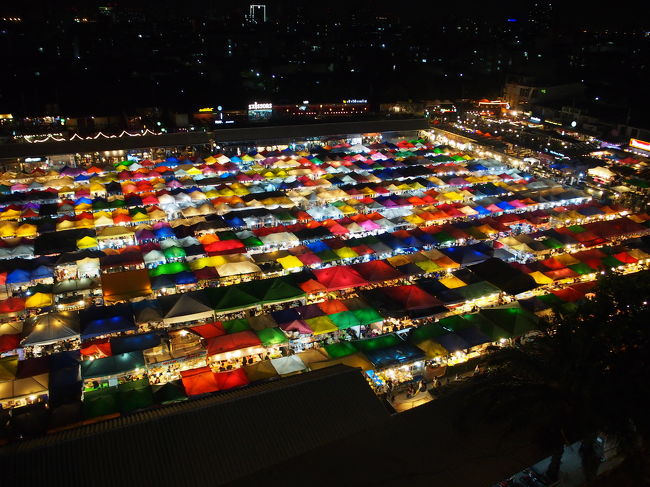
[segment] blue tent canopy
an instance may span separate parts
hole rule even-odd
[[[114,355],[109,357],[98,359],[92,361],[88,360],[81,363],[81,372],[83,378],[96,378],[127,373],[145,365],[144,357],[141,351],[135,351]]]
[[[450,332],[436,337],[435,340],[443,346],[447,350],[451,353],[458,351],[465,350],[471,347],[469,343],[462,337],[459,334]]]
[[[245,225],[245,222],[240,217],[236,216],[232,217],[225,217],[225,220],[228,225],[232,227],[240,227]]]
[[[28,271],[21,269],[15,269],[8,274],[6,280],[6,284],[20,284],[29,282],[31,280],[30,275]]]
[[[470,348],[486,343],[493,341],[485,333],[475,326],[471,326],[469,327],[463,328],[455,331],[456,334],[466,341]]]
[[[502,209],[505,210],[512,210],[516,208],[504,200],[496,205],[497,206]]]
[[[307,243],[306,245],[312,252],[316,253],[328,250],[332,250],[330,248],[326,243],[321,240],[317,240],[317,241]]]
[[[397,364],[410,362],[424,359],[424,354],[422,350],[408,343],[402,343],[400,344],[377,350],[372,350],[364,351],[364,353],[368,359],[372,362],[375,367],[381,368]]]
[[[480,205],[479,205],[472,208],[480,214],[483,215],[488,215],[492,213],[484,207]]]
[[[449,257],[456,262],[464,266],[475,264],[486,260],[490,257],[470,247],[450,247],[441,250]]]
[[[30,280],[44,279],[54,277],[54,274],[52,269],[48,267],[44,266],[39,266],[30,273]]]
[[[142,350],[154,347],[159,345],[161,340],[159,335],[153,332],[151,333],[136,335],[132,335],[110,338],[111,349],[113,354],[119,354]]]
[[[186,271],[182,271],[182,272],[175,274],[171,276],[174,280],[174,282],[178,285],[188,284],[192,284],[198,282],[196,276],[192,272]]]
[[[131,307],[129,304],[121,304],[113,306],[104,306],[100,307],[94,306],[80,311],[80,319],[82,330],[81,337],[84,339],[117,332],[135,330],[136,328]]]
[[[175,238],[176,236],[172,228],[165,226],[157,229],[153,230],[154,234],[158,239],[171,238]]]
[[[175,287],[176,284],[172,276],[162,275],[151,278],[151,285],[152,289],[156,290]]]

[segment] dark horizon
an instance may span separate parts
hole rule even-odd
[[[507,2],[494,5],[435,4],[410,9],[394,2],[331,2],[323,6],[288,0],[267,2],[268,23],[251,24],[244,21],[248,3],[224,6],[202,0],[154,2],[147,0],[126,3],[69,1],[56,3],[40,2],[2,6],[0,18],[20,17],[20,21],[0,20],[1,58],[7,74],[0,82],[0,113],[28,116],[49,114],[79,116],[134,113],[138,108],[157,107],[172,111],[192,111],[201,106],[221,105],[228,109],[243,108],[249,101],[265,99],[282,104],[303,101],[332,102],[350,98],[364,98],[373,103],[402,100],[500,97],[505,80],[520,75],[590,83],[615,96],[643,105],[647,66],[637,63],[647,55],[650,38],[642,32],[644,18],[619,5],[610,12],[599,6],[558,2]]]

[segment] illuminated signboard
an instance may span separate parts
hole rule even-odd
[[[206,107],[204,108],[199,108],[199,112],[213,112],[214,110],[214,108],[210,107]]]
[[[248,110],[265,110],[272,109],[272,103],[261,103],[255,102],[253,103],[248,105]]]
[[[368,103],[368,100],[366,99],[350,99],[348,100],[343,100],[343,104],[364,104]]]
[[[650,142],[643,141],[638,139],[631,138],[629,144],[629,146],[635,148],[650,152]]]
[[[265,121],[271,119],[273,106],[272,103],[262,103],[254,102],[248,105],[248,117],[250,121]]]

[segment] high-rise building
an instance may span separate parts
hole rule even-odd
[[[249,8],[249,12],[247,16],[248,22],[253,23],[263,23],[267,21],[267,14],[266,5],[260,4],[252,4]]]

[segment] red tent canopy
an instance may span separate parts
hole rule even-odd
[[[25,300],[21,298],[15,297],[11,297],[1,302],[0,303],[0,313],[11,313],[21,311],[25,309]]]
[[[541,261],[542,264],[549,269],[554,270],[558,270],[564,268],[565,266],[564,264],[552,257]]]
[[[112,356],[112,351],[110,342],[107,340],[101,340],[103,341],[86,342],[84,347],[80,351],[81,355],[88,356],[98,356],[101,358]]]
[[[249,380],[243,368],[240,368],[233,370],[214,374],[215,379],[219,390],[223,390],[230,389],[243,386],[249,384]]]
[[[581,261],[584,261],[584,259],[599,259],[603,258],[608,255],[598,249],[591,249],[574,253],[573,256],[574,257]]]
[[[313,273],[319,282],[325,286],[329,290],[336,290],[356,287],[358,286],[367,285],[368,283],[357,270],[347,266],[336,266],[331,268],[313,270]]]
[[[202,325],[191,327],[190,330],[195,333],[202,337],[207,339],[224,335],[227,334],[221,322],[215,322]]]
[[[628,264],[635,263],[639,260],[630,255],[626,252],[621,252],[613,255],[618,260],[622,262]]]
[[[584,294],[575,289],[570,287],[562,289],[550,291],[560,299],[565,302],[573,302],[578,301],[584,298]]]
[[[373,254],[376,252],[366,244],[362,244],[351,248],[359,255],[368,255]]]
[[[233,239],[231,240],[225,240],[214,242],[204,246],[205,251],[209,253],[227,253],[230,251],[236,251],[245,249],[244,244],[238,240]]]
[[[545,275],[554,280],[564,279],[579,276],[576,272],[566,267],[561,269],[548,271],[549,272],[544,272]]]
[[[16,349],[20,344],[20,334],[8,334],[0,336],[0,353],[2,353]]]
[[[208,339],[208,355],[213,355],[250,347],[263,345],[257,335],[253,331],[248,330],[220,336],[216,336]]]
[[[570,287],[581,293],[585,294],[591,291],[597,286],[597,282],[596,281],[593,281],[589,282],[583,282],[574,284]]]
[[[308,265],[312,265],[322,263],[322,260],[315,254],[311,252],[310,252],[299,255],[298,254],[298,258],[303,264]]]
[[[181,372],[182,381],[186,392],[188,396],[194,395],[198,395],[219,390],[219,385],[214,374],[208,366],[184,371]]]
[[[368,281],[375,282],[390,280],[404,277],[404,274],[391,266],[384,261],[380,260],[375,260],[367,262],[353,265],[354,269],[359,272],[360,275]]]
[[[392,298],[401,303],[408,310],[415,310],[431,308],[437,306],[442,305],[442,302],[429,294],[417,286],[413,285],[405,285],[396,287],[384,288],[384,292]]]
[[[218,279],[219,277],[218,272],[217,274],[216,268],[212,267],[204,267],[204,268],[193,271],[193,273],[198,280],[209,280]]]

